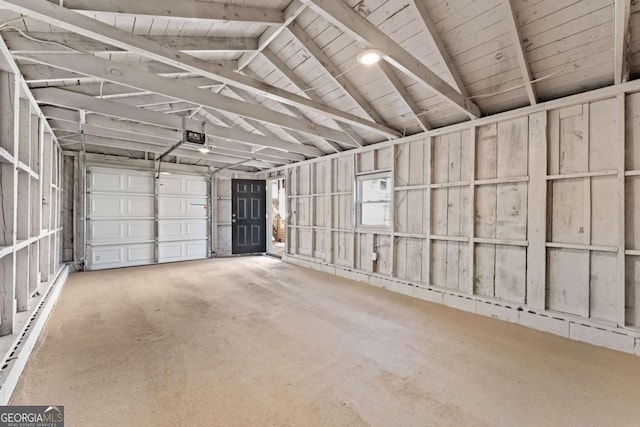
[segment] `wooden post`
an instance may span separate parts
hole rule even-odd
[[[546,305],[546,227],[547,205],[547,113],[543,111],[529,115],[529,175],[527,228],[528,238],[527,263],[527,288],[526,303],[532,308],[544,310]]]
[[[432,145],[433,137],[429,136],[426,140],[425,147],[426,152],[425,159],[425,164],[424,166],[427,170],[425,177],[425,185],[426,197],[424,209],[427,213],[427,218],[428,218],[426,230],[425,255],[424,258],[425,282],[427,286],[431,286],[431,275],[430,271],[431,261],[431,232],[432,228],[431,207],[431,198],[432,192],[431,187],[432,173]]]
[[[0,72],[0,146],[13,156],[13,162],[0,164],[0,193],[3,216],[2,227],[0,235],[0,246],[15,247],[17,234],[17,191],[18,187],[17,178],[18,155],[17,122],[16,114],[19,106],[19,89],[13,74],[5,72]],[[16,266],[15,249],[0,259],[0,336],[9,335],[13,332],[13,326],[15,310],[15,290]]]
[[[30,193],[31,175],[25,171],[19,170],[17,175],[18,183],[16,203],[16,207],[19,213],[16,224],[17,241],[29,240],[31,226]],[[28,307],[28,297],[29,279],[30,271],[29,267],[30,255],[30,245],[16,252],[16,300],[18,312],[26,311]],[[29,165],[30,151],[30,129],[31,109],[29,100],[19,98],[18,121],[18,160],[27,166]]]
[[[469,270],[467,283],[463,285],[467,294],[474,295],[475,265],[474,245],[475,229],[475,179],[476,175],[475,171],[476,167],[476,157],[475,153],[476,149],[476,139],[477,131],[475,126],[471,127],[470,144],[470,151],[469,155],[471,159],[471,169],[469,173],[469,178],[470,182],[469,189],[469,243],[468,248],[469,252],[468,259],[468,268]]]
[[[583,243],[587,246],[591,246],[591,210],[592,203],[591,198],[591,177],[589,176],[584,178],[584,195],[583,208],[584,238]],[[582,110],[583,142],[585,160],[586,164],[585,172],[590,172],[590,103],[585,103]],[[584,282],[588,284],[587,295],[588,295],[586,309],[587,317],[591,317],[591,298],[594,296],[591,288],[591,251],[587,251],[586,267],[581,273],[584,277]]]
[[[616,306],[616,322],[618,326],[625,326],[625,287],[626,267],[625,248],[626,250],[625,229],[625,166],[626,114],[625,105],[626,97],[624,93],[620,93],[617,97],[617,124],[616,144],[618,144],[619,155],[617,161],[618,175],[617,173],[618,195],[617,220],[618,224],[617,235],[618,244],[617,265],[617,291],[615,296]]]
[[[332,212],[333,194],[332,196],[333,189],[332,185],[333,181],[332,177],[333,165],[334,160],[330,159],[324,161],[326,162],[325,179],[326,180],[325,187],[325,192],[326,196],[325,207],[325,259],[326,263],[331,264],[333,261],[333,248],[332,235],[333,219]]]

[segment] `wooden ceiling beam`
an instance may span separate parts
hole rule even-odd
[[[270,27],[262,33],[258,40],[258,48],[253,52],[249,52],[242,55],[239,60],[238,71],[242,71],[264,50],[269,46],[271,42],[277,38],[288,26],[296,20],[301,13],[305,10],[307,6],[299,0],[293,0],[287,7],[284,12],[284,18],[282,24],[278,26]]]
[[[134,122],[128,120],[116,119],[98,114],[85,114],[85,125],[130,133],[156,139],[163,139],[174,143],[182,138],[182,131],[165,128]],[[51,106],[46,106],[41,109],[46,118],[58,121],[64,121],[75,124],[76,133],[79,129],[80,115],[78,111],[65,109]],[[209,136],[209,140],[215,143],[216,147],[227,149],[244,153],[254,153],[257,147],[235,141],[230,141],[223,139]],[[264,148],[260,147],[260,152],[262,155],[295,161],[305,160],[305,156],[274,149],[268,147]]]
[[[534,86],[533,85],[530,69],[525,54],[525,50],[522,42],[522,38],[520,30],[512,0],[503,0],[503,5],[506,15],[506,22],[509,28],[509,32],[516,55],[519,66],[525,86],[526,91],[530,104],[533,105],[537,104],[537,98]]]
[[[259,94],[299,108],[308,109],[353,125],[365,128],[390,137],[398,137],[400,133],[395,130],[360,117],[291,93],[285,90],[228,70],[204,60],[162,45],[82,15],[66,8],[51,3],[45,0],[0,0],[0,7],[32,17],[41,21],[129,51],[143,55],[151,59],[227,84],[245,89],[253,93]],[[181,5],[181,2],[177,3],[171,1],[175,5]]]
[[[4,31],[2,35],[9,49],[14,53],[70,53],[76,51],[88,53],[108,53],[123,52],[122,49],[73,33],[61,33],[29,32],[25,33],[28,38],[15,31]],[[172,36],[140,36],[156,42],[164,46],[184,52],[243,52],[256,50],[258,46],[258,39],[237,37]],[[35,40],[42,40],[41,42]]]
[[[371,48],[379,49],[385,55],[385,59],[401,71],[411,76],[429,87],[459,110],[471,118],[478,118],[481,114],[480,109],[470,100],[466,98],[397,43],[387,35],[341,0],[304,0],[313,10],[357,40],[361,41]]]
[[[304,135],[294,130],[282,128],[282,129],[295,139],[301,142],[307,140],[320,149],[322,146],[328,148],[328,152],[340,152],[344,150],[341,145],[336,142],[316,136]],[[279,105],[299,120],[303,121],[310,124],[314,123],[311,119],[296,107],[280,103]],[[235,93],[243,98],[247,102],[258,104],[260,103],[249,93],[235,87],[230,89]],[[247,68],[242,72],[254,78],[259,78],[251,69]],[[346,132],[352,139],[351,134]],[[349,132],[355,133],[353,130]],[[355,139],[354,142],[358,142]]]
[[[127,64],[120,63],[93,56],[78,54],[67,55],[45,54],[34,54],[27,57],[28,59],[56,67],[78,72],[98,78],[176,99],[262,121],[314,135],[318,135],[348,144],[352,142],[349,137],[342,132],[325,126],[317,125],[310,126],[292,117],[261,106],[251,105],[236,99],[230,98],[205,89],[200,89],[181,83],[177,80],[170,80],[154,74],[141,71]]]
[[[95,126],[87,124],[83,124],[82,129],[85,135],[124,140],[130,142],[157,145],[164,147],[170,147],[182,139],[181,135],[172,140],[163,139],[136,133],[129,132],[118,129],[113,129]],[[288,164],[290,159],[286,159],[282,157],[278,157],[255,153],[249,150],[236,150],[224,148],[216,144],[216,141],[210,141],[214,144],[210,150],[213,153],[240,157],[244,158],[264,160],[279,164]],[[49,124],[54,131],[78,132],[80,124],[65,121],[49,120]]]
[[[630,69],[629,58],[629,40],[630,36],[629,27],[630,12],[631,0],[615,0],[614,7],[614,84],[620,84],[626,82],[629,78]]]
[[[427,111],[422,111],[406,88],[404,86],[390,65],[384,61],[380,61],[378,64],[381,69],[397,93],[411,110],[419,126],[425,131],[431,130],[432,128],[428,122],[424,114]]]
[[[64,7],[77,11],[98,12],[120,14],[142,15],[211,20],[267,24],[268,25],[281,25],[284,21],[284,15],[282,11],[259,7],[242,6],[219,2],[215,3],[192,0],[181,0],[177,2],[172,0],[135,1],[127,0],[64,0]],[[52,0],[57,4],[60,0]]]
[[[297,88],[297,90],[302,92],[311,99],[317,102],[322,102],[322,98],[299,76],[292,70],[274,53],[270,49],[266,49],[262,53],[277,70],[284,75],[287,80]],[[364,146],[364,141],[357,132],[340,122],[336,121],[337,125],[359,146]]]
[[[303,47],[321,66],[330,77],[335,84],[339,86],[354,103],[370,118],[376,122],[381,124],[385,124],[383,117],[373,108],[369,102],[349,80],[329,58],[319,46],[311,38],[298,23],[294,22],[287,28],[295,38]]]
[[[181,117],[129,106],[112,101],[98,99],[88,96],[71,92],[56,88],[41,88],[32,90],[33,95],[39,103],[93,112],[109,116],[165,127],[176,130],[182,130],[182,121]],[[302,154],[309,157],[316,157],[324,154],[321,150],[306,145],[293,143],[286,141],[272,139],[240,129],[217,126],[207,123],[205,127],[205,132],[212,137],[218,137],[241,142],[256,146],[266,146],[277,149]],[[202,122],[188,119],[185,125],[192,130],[201,130]]]
[[[427,36],[435,48],[437,54],[445,65],[449,73],[455,84],[455,88],[465,97],[469,96],[468,92],[460,74],[451,57],[446,46],[434,24],[429,13],[424,0],[413,0],[413,4],[419,15],[425,27]]]
[[[137,151],[158,154],[163,154],[172,145],[166,145],[150,144],[92,135],[85,135],[85,144],[89,146],[106,147]],[[206,161],[232,165],[248,157],[223,155],[211,153],[201,153],[196,149],[191,149],[179,148],[171,152],[171,156],[199,159]],[[75,145],[79,150],[82,146],[82,142],[74,138],[60,139],[61,147],[68,149]],[[262,169],[267,169],[266,165],[257,160],[251,160],[243,164]],[[250,159],[257,159],[253,155]]]

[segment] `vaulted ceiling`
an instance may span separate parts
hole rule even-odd
[[[180,141],[182,127],[207,133],[212,149],[208,154],[182,146],[171,153],[183,163],[229,166],[244,162],[237,168],[262,169],[384,141],[572,94],[623,82],[640,72],[640,6],[629,0],[419,0],[233,0],[229,1],[181,0],[0,0],[0,34],[23,74],[63,148],[138,158],[159,156]],[[368,47],[381,51],[386,57],[375,65],[360,65],[356,56]]]

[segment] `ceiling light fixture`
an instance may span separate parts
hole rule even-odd
[[[371,65],[375,64],[381,60],[385,56],[382,52],[376,49],[366,49],[358,54],[357,57],[358,62],[364,65]]]

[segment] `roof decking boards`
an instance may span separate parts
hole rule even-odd
[[[143,0],[135,3],[124,1],[73,0],[62,3],[43,0],[0,0],[1,34],[35,94],[48,95],[38,101],[70,110],[83,110],[96,121],[117,120],[96,105],[107,101],[148,113],[192,116],[192,123],[204,121],[216,131],[208,135],[220,141],[219,154],[222,163],[254,157],[255,150],[263,148],[271,159],[282,153],[275,165],[393,139],[567,95],[622,82],[638,73],[637,7],[627,1],[577,0],[463,0],[449,3],[438,0],[292,1],[270,0],[210,2],[189,0],[181,2]],[[149,147],[140,138],[121,133],[114,139],[127,148],[123,155],[145,157]],[[388,57],[382,67],[360,65],[355,58],[366,47],[381,49]],[[54,101],[47,87],[95,98],[93,110],[85,104]],[[165,135],[177,136],[179,128],[164,125]],[[161,126],[130,116],[129,121]],[[129,123],[128,133],[135,135],[137,127]],[[89,149],[101,154],[99,143]],[[213,159],[215,152],[202,161]]]

